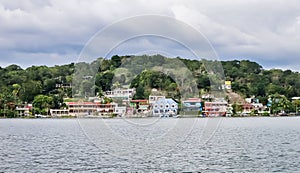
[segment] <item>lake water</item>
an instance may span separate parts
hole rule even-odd
[[[257,118],[167,118],[157,119],[153,118],[135,119],[17,119],[0,119],[0,172],[122,172],[177,172],[190,171],[215,172],[300,172],[300,117],[261,117]]]

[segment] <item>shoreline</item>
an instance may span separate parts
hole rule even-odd
[[[97,116],[81,117],[73,116],[55,117],[12,117],[14,118],[8,117],[0,117],[0,121],[2,119],[143,119],[148,118],[148,119],[152,118],[163,119],[178,119],[193,118],[197,118],[201,119],[208,118],[246,118],[267,118],[267,117],[271,118],[275,118],[294,117],[300,117],[300,115],[296,115],[278,116],[226,116],[222,116],[210,117],[194,115],[190,116],[181,116],[183,115],[176,117],[150,117],[152,116],[140,117],[131,116],[125,117],[110,117],[106,116],[106,117]]]

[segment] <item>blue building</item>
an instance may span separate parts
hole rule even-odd
[[[201,99],[199,98],[189,98],[189,99],[182,101],[182,105],[183,111],[201,111],[202,109]]]
[[[173,99],[169,98],[162,98],[158,100],[152,105],[153,107],[153,116],[173,116],[177,115],[178,111],[178,105]]]

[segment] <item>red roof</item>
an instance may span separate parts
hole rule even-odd
[[[96,104],[94,102],[67,102],[67,105],[89,105]]]
[[[201,99],[199,98],[187,98],[189,99],[182,101],[185,102],[201,102]]]
[[[139,102],[148,102],[148,100],[144,100],[140,99],[141,100],[132,100],[129,102],[136,102],[134,103]]]
[[[114,103],[107,103],[103,104],[100,102],[66,102],[67,105],[109,105]]]

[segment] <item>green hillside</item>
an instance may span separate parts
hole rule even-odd
[[[72,80],[81,81],[73,83],[74,88],[80,88],[74,94],[82,95],[88,92],[83,93],[80,89],[94,91],[100,96],[107,90],[121,86],[135,87],[137,91],[135,98],[147,98],[151,92],[151,88],[156,88],[168,97],[172,97],[179,100],[183,92],[189,93],[197,88],[198,94],[210,93],[211,87],[211,79],[218,79],[217,75],[210,73],[207,64],[210,62],[206,60],[199,61],[180,58],[166,58],[160,55],[146,56],[116,56],[109,59],[100,58],[91,63],[82,62],[77,64],[71,63],[72,64],[51,67],[43,66],[34,66],[24,69],[16,65],[11,65],[4,68],[0,68],[0,117],[4,109],[13,111],[16,106],[25,103],[32,103],[40,107],[59,108],[63,106],[63,99],[72,97],[72,84]],[[237,93],[243,97],[255,96],[265,103],[270,95],[275,94],[285,95],[289,99],[295,96],[300,96],[300,73],[289,70],[272,69],[268,70],[263,69],[261,65],[247,60],[221,61],[224,72],[225,80],[232,80],[232,92]],[[41,105],[38,99],[47,100],[47,104]],[[82,74],[80,75],[73,76],[74,72]],[[92,80],[88,79],[88,73]],[[216,86],[222,84],[217,82]],[[94,96],[92,94],[84,96]]]

